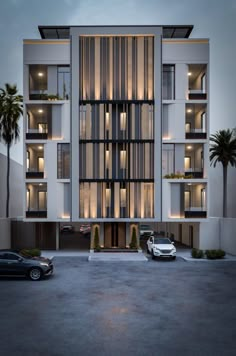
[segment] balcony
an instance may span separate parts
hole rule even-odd
[[[47,218],[47,184],[45,183],[27,183],[26,186],[26,208],[25,215],[26,213],[26,218]]]
[[[192,64],[188,66],[188,100],[207,100],[207,65],[205,64]]]
[[[207,213],[205,209],[201,207],[188,207],[187,209],[186,207],[184,212],[185,218],[205,218],[207,217]]]
[[[198,144],[194,143],[196,144],[186,144],[185,147],[184,168],[184,173],[185,177],[198,178],[203,178],[204,176],[204,145],[202,144]]]
[[[194,168],[187,168],[184,173],[185,177],[187,178],[191,177],[192,178],[203,178],[203,171],[202,169]]]
[[[189,92],[188,97],[188,99],[191,100],[207,100],[207,94],[205,90],[197,89],[189,89],[188,94]]]
[[[28,170],[26,173],[26,179],[43,179],[44,177],[44,172],[37,171],[33,170]]]
[[[69,100],[70,94],[70,66],[44,65],[29,65],[29,100],[47,100],[51,101],[58,100]]]
[[[27,152],[26,169],[27,167],[26,174],[26,179],[43,179],[44,177],[44,145],[31,144],[27,144],[26,146]]]
[[[37,129],[28,129],[28,132],[26,134],[26,139],[29,140],[47,140],[48,136],[48,133],[46,132],[42,132],[41,130]]]
[[[45,210],[46,211],[42,210],[30,210],[26,211],[26,218],[47,218],[47,211]]]
[[[186,139],[206,139],[207,137],[207,136],[206,132],[202,129],[191,129],[187,132],[186,133]]]

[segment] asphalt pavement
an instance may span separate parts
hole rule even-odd
[[[189,263],[179,257],[174,261],[143,261],[97,262],[90,263],[85,255],[54,258],[55,274],[36,283],[23,278],[0,278],[0,333],[1,337],[0,356],[34,356],[39,355],[62,356],[101,356],[145,356],[149,355],[166,356],[172,355],[191,356],[199,355],[204,356],[236,356],[236,262],[231,261],[227,263],[207,261],[203,263]]]

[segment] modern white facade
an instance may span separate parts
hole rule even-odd
[[[25,221],[64,223],[62,222],[89,222],[99,228],[100,244],[105,247],[128,247],[132,229],[139,230],[139,223],[186,222],[200,223],[208,218],[208,152],[209,130],[209,43],[207,39],[193,39],[189,38],[193,26],[100,26],[46,27],[39,27],[42,40],[24,40],[24,168],[25,174],[24,191]]]

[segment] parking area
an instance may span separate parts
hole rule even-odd
[[[236,333],[236,262],[223,262],[188,263],[177,257],[176,261],[120,262],[88,262],[86,256],[82,257],[55,257],[55,275],[39,282],[33,282],[23,279],[0,278],[1,298],[0,308],[1,316],[0,330],[1,336],[1,354],[21,356],[47,354],[54,356],[76,355],[139,355],[164,355],[236,355],[235,341]]]

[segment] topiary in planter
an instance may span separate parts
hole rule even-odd
[[[100,252],[101,248],[99,242],[99,237],[98,228],[96,225],[95,229],[94,238],[94,249],[96,252]]]
[[[129,245],[131,249],[137,249],[138,247],[137,241],[136,230],[134,226],[132,229],[132,236],[131,241]]]
[[[193,248],[191,252],[191,256],[194,258],[195,258],[199,259],[204,257],[204,253],[203,251],[199,249]]]

